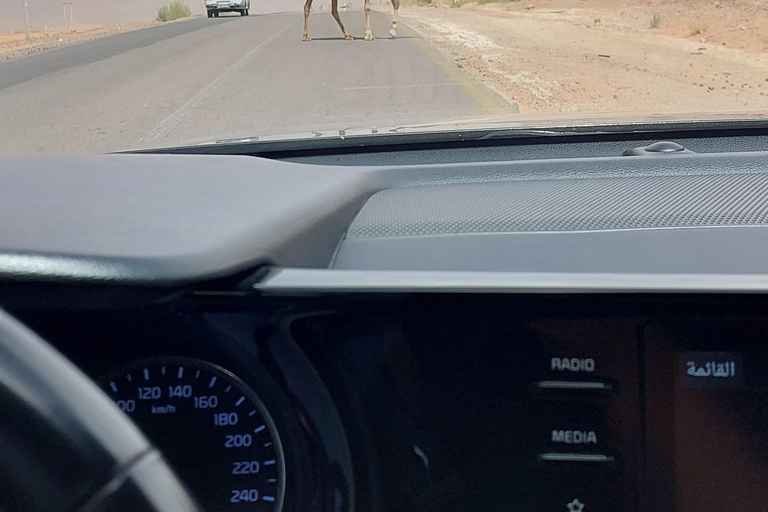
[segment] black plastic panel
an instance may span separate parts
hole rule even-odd
[[[709,503],[732,503],[745,493],[742,480],[757,492],[767,483],[759,469],[767,453],[762,422],[765,411],[768,326],[762,296],[704,295],[596,295],[324,294],[318,292],[301,298],[198,295],[139,312],[26,313],[23,319],[55,342],[94,376],[133,359],[169,354],[206,359],[230,369],[253,386],[275,417],[291,456],[288,512],[355,510],[374,511],[472,512],[517,509],[542,512],[583,504],[585,510],[619,512],[696,512],[699,508],[674,505],[676,488],[705,495],[719,489]],[[735,482],[730,495],[720,481],[703,487],[698,479],[683,481],[675,468],[684,458],[675,456],[677,445],[700,451],[692,456],[706,458],[713,433],[720,443],[711,450]],[[713,361],[745,377],[715,396],[707,389],[680,390],[675,384],[690,358],[700,368]],[[747,512],[758,512],[750,498],[742,501]],[[687,436],[681,445],[679,429]]]
[[[766,346],[768,323],[765,318],[738,315],[727,319],[713,317],[661,319],[646,326],[643,332],[645,351],[645,371],[648,439],[646,461],[649,468],[648,500],[658,512],[717,512],[725,510],[763,511],[768,497],[768,480],[764,469],[768,461],[768,439],[765,426],[768,421],[768,353]]]
[[[297,317],[290,328],[330,387],[346,425],[359,479],[359,498],[374,509],[459,512],[518,510],[542,511],[576,509],[619,512],[653,511],[684,512],[741,509],[756,512],[768,486],[765,474],[766,342],[768,334],[759,299],[706,296],[650,297],[458,297],[423,296],[393,299],[325,297],[323,314]],[[715,388],[692,388],[681,394],[678,373],[681,364],[685,378],[691,357],[702,369],[713,360],[744,377],[731,378],[718,365]],[[319,300],[302,299],[305,308]],[[682,493],[688,501],[674,501]]]
[[[697,153],[758,152],[768,150],[768,137],[763,135],[738,137],[730,136],[704,138],[668,136],[660,133],[658,138],[643,138],[601,141],[562,142],[558,143],[544,142],[533,144],[520,143],[478,147],[465,145],[453,148],[429,149],[398,147],[398,151],[344,152],[336,154],[321,154],[309,156],[292,156],[285,160],[294,162],[308,164],[348,166],[375,165],[415,165],[549,159],[608,157],[619,156],[629,149],[636,147],[649,145],[660,140],[668,140],[673,141]]]
[[[453,512],[522,510],[543,511],[563,509],[576,498],[595,511],[637,511],[637,488],[641,442],[637,331],[641,319],[632,316],[573,318],[568,313],[534,312],[519,300],[498,297],[494,300],[420,297],[397,302],[360,304],[343,308],[343,312],[294,321],[290,332],[305,348],[331,390],[347,427],[359,477],[364,485],[359,487],[360,499],[374,511],[411,510]]]

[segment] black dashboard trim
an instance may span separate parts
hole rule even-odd
[[[744,119],[726,119],[713,120],[613,122],[607,121],[585,121],[575,126],[559,121],[532,121],[529,128],[505,128],[506,123],[496,125],[490,124],[488,128],[476,128],[451,125],[442,130],[439,125],[412,129],[406,128],[357,134],[354,130],[328,134],[311,134],[314,136],[281,139],[252,137],[179,146],[142,149],[123,153],[144,154],[229,155],[247,155],[279,160],[300,157],[356,154],[363,153],[454,149],[458,146],[479,148],[483,147],[623,141],[628,142],[649,139],[661,140],[685,138],[704,138],[762,136],[768,135],[768,127],[764,118]]]

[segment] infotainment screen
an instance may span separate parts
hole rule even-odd
[[[765,512],[768,508],[768,362],[765,357],[768,332],[763,325],[741,322],[716,323],[696,322],[688,325],[651,326],[646,329],[646,393],[648,498],[654,509],[675,512]]]

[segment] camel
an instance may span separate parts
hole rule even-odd
[[[371,31],[371,0],[365,0],[364,5],[364,9],[366,18],[364,39],[371,42],[374,38]],[[338,6],[338,0],[331,0],[332,6],[332,14],[340,28],[346,40],[352,40],[355,38],[346,31],[339,15]],[[304,8],[304,14],[305,18],[304,23],[303,41],[310,41],[309,30],[309,17],[311,13],[312,4],[314,0],[306,0]],[[399,12],[400,0],[391,0],[394,10],[392,22],[392,26],[389,32],[391,37],[397,38],[397,25],[399,17]]]

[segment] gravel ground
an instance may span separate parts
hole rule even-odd
[[[709,4],[690,0],[645,1],[641,3],[624,0],[540,0],[496,5],[463,5],[460,9],[444,6],[424,8],[410,7],[403,10],[404,20],[480,81],[519,105],[521,113],[600,112],[642,112],[662,114],[700,112],[742,112],[749,115],[768,109],[768,8],[760,3],[731,0]]]

